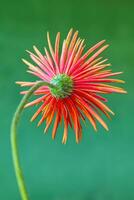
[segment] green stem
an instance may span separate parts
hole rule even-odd
[[[21,167],[20,166],[18,150],[17,141],[17,126],[20,119],[20,116],[24,108],[24,107],[28,100],[34,92],[35,91],[40,87],[43,86],[47,86],[51,88],[55,88],[55,86],[49,83],[45,82],[38,82],[32,87],[31,87],[27,94],[23,97],[13,117],[13,118],[11,126],[11,142],[12,154],[14,167],[17,180],[22,200],[27,200],[29,199],[25,184]]]

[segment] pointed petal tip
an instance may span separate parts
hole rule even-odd
[[[48,133],[47,132],[46,127],[44,130],[44,134]]]
[[[24,109],[25,108],[29,107],[26,105],[28,104],[24,105]]]
[[[106,125],[106,127],[104,127],[107,132],[109,131],[109,129]]]
[[[105,43],[106,41],[106,39],[104,39],[100,42]]]
[[[121,71],[119,72],[116,73],[122,74],[125,72]]]
[[[60,37],[60,32],[57,32],[56,37]]]
[[[25,50],[27,53],[31,54],[33,53],[28,50]]]
[[[37,126],[38,128],[41,124],[41,122],[38,122]]]
[[[78,36],[79,32],[77,29],[74,33],[74,36]],[[73,31],[73,30],[72,29],[72,31]]]
[[[79,144],[80,140],[80,138],[79,140],[77,136],[76,139],[76,144]]]
[[[23,58],[21,59],[23,63],[27,65],[30,64],[26,59]]]
[[[119,93],[125,94],[129,93],[127,91],[121,88],[120,89]]]
[[[115,114],[112,110],[111,113],[114,117],[115,115]]]
[[[30,122],[33,122],[35,120],[32,118],[31,117]]]
[[[34,44],[33,46],[33,49],[37,48]]]
[[[56,139],[54,138],[56,137],[52,135],[52,140]]]
[[[123,83],[124,85],[125,81],[124,80],[120,80],[120,79],[116,81],[119,83]]]
[[[24,58],[20,59],[24,62],[26,61]]]
[[[72,32],[73,30],[72,26],[69,30],[69,32]]]
[[[49,31],[47,31],[47,37],[51,36],[50,35]]]
[[[15,81],[15,84],[21,84],[21,81]]]
[[[94,130],[97,134],[98,133],[98,129],[95,127],[94,126]]]
[[[67,140],[66,142],[66,140],[62,140],[62,144],[65,145],[66,145]]]
[[[102,39],[99,43],[98,41],[99,44],[104,44],[106,42],[105,38],[103,41]]]
[[[78,38],[79,33],[78,29],[75,33],[77,36]]]
[[[124,94],[128,94],[128,92],[124,90]]]
[[[106,44],[105,47],[106,48],[110,46],[109,44]]]

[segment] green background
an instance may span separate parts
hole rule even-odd
[[[103,54],[110,59],[114,71],[125,71],[121,78],[127,82],[124,86],[128,93],[127,95],[114,94],[108,96],[109,101],[108,104],[116,114],[111,123],[106,120],[110,129],[108,135],[99,124],[99,130],[97,135],[93,130],[89,122],[83,129],[83,141],[78,145],[75,144],[75,138],[72,130],[69,131],[69,137],[66,145],[61,145],[62,132],[60,127],[55,141],[51,140],[51,128],[46,136],[43,133],[44,125],[37,129],[36,127],[37,121],[31,124],[29,120],[36,108],[29,108],[23,114],[19,131],[18,139],[21,161],[24,171],[25,178],[29,193],[32,200],[42,200],[46,199],[59,200],[123,200],[134,200],[134,125],[133,121],[134,111],[134,95],[133,91],[134,81],[134,64],[133,60],[134,56],[134,11],[134,1],[120,1],[116,0],[112,1],[102,0],[95,1],[83,0],[84,1],[62,0],[22,0],[5,0],[0,2],[0,103],[0,125],[1,129],[0,134],[0,200],[19,200],[20,198],[12,164],[10,141],[10,124],[14,112],[21,99],[19,93],[21,89],[14,82],[17,80],[33,80],[32,76],[26,73],[26,67],[21,61],[21,57],[28,58],[25,49],[32,50],[32,46],[37,45],[43,52],[43,48],[46,44],[46,31],[49,30],[53,41],[55,36],[59,30],[62,34],[62,39],[65,38],[68,31],[71,27],[78,29],[81,37],[86,39],[87,47],[105,38],[111,47]]]

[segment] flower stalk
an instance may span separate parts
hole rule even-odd
[[[28,192],[27,191],[24,180],[22,169],[20,164],[19,157],[17,141],[17,128],[20,118],[21,115],[23,111],[24,107],[28,100],[37,89],[42,86],[47,86],[52,89],[57,87],[52,84],[47,82],[41,81],[39,82],[37,82],[34,86],[30,88],[27,94],[25,94],[20,103],[17,109],[16,110],[15,114],[14,114],[11,126],[11,142],[12,154],[14,167],[17,180],[18,185],[22,200],[29,200]]]

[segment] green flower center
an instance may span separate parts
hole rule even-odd
[[[50,90],[52,95],[56,97],[57,98],[64,98],[68,96],[72,93],[73,87],[73,81],[68,75],[64,74],[60,74],[55,76],[54,76],[50,83],[51,83],[56,86],[58,87],[54,88],[51,88]]]

